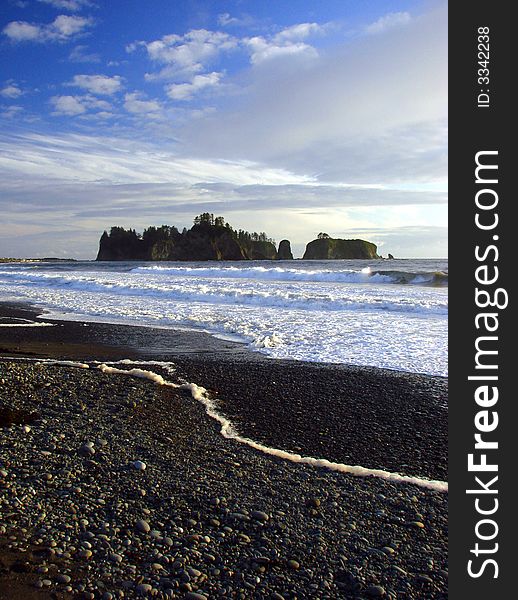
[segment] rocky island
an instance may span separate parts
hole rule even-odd
[[[305,260],[351,259],[376,259],[381,258],[377,253],[377,246],[370,242],[359,239],[346,239],[332,238],[324,233],[320,233],[318,238],[308,243],[303,258]]]
[[[204,213],[194,218],[194,224],[188,231],[185,227],[181,233],[175,226],[148,227],[141,235],[133,229],[126,230],[120,227],[112,227],[109,234],[105,231],[101,237],[97,261],[134,260],[168,261],[251,260],[274,260],[278,258],[275,242],[264,233],[252,233],[242,230],[235,230],[221,218],[208,213]]]
[[[109,233],[105,230],[100,239],[97,261],[228,261],[251,260],[292,260],[293,256],[289,240],[283,239],[277,249],[274,241],[263,232],[259,233],[235,229],[220,216],[204,213],[196,217],[192,227],[181,232],[174,226],[148,227],[141,235],[133,229],[127,230],[121,227],[112,227]],[[376,245],[365,240],[352,240],[334,239],[325,234],[319,234],[318,238],[307,244],[303,259],[374,259],[379,258]]]

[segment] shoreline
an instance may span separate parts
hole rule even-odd
[[[199,515],[214,510],[210,495],[223,486],[222,496],[237,504],[213,519],[236,532],[227,515],[242,510],[236,552],[224,547],[228,559],[247,581],[252,558],[246,550],[264,548],[267,528],[284,523],[270,541],[282,532],[283,543],[274,551],[291,553],[270,569],[256,562],[256,597],[303,597],[308,581],[317,581],[314,597],[355,597],[447,598],[447,494],[371,477],[350,476],[265,455],[220,435],[218,424],[208,418],[199,402],[147,382],[127,377],[23,361],[10,362],[7,356],[0,365],[25,380],[34,392],[22,397],[15,385],[2,399],[25,409],[43,407],[51,413],[46,423],[29,425],[43,439],[68,426],[59,413],[59,406],[80,434],[75,445],[95,426],[103,431],[90,435],[99,454],[79,463],[71,434],[62,442],[55,439],[47,464],[61,445],[77,470],[77,476],[87,478],[80,487],[88,489],[88,477],[100,475],[101,488],[113,486],[102,463],[112,464],[112,477],[120,475],[113,461],[130,447],[141,448],[134,456],[149,464],[146,495],[131,502],[134,509],[152,499],[163,523],[168,517],[162,504],[166,496],[184,500],[185,523],[194,521],[198,524],[166,531],[174,541],[191,526],[195,535],[207,535],[217,547],[225,537],[213,539],[214,531],[226,532]],[[0,327],[0,354],[18,357],[111,361],[131,359],[147,370],[146,361],[174,362],[174,380],[184,379],[206,387],[218,403],[218,409],[235,424],[240,433],[266,445],[311,456],[438,479],[446,479],[447,417],[445,399],[447,379],[366,368],[271,360],[236,343],[218,340],[206,334],[121,326],[58,321],[56,327]],[[208,576],[200,582],[193,576],[191,590],[182,587],[182,567],[161,566],[170,573],[164,585],[142,557],[157,546],[154,540],[140,539],[138,568],[163,597],[189,597],[190,592],[212,597],[222,584],[222,569],[190,567]],[[26,305],[0,305],[3,319],[34,319],[36,311]],[[86,565],[95,571],[104,564],[102,543],[91,563],[72,553],[67,569]],[[325,541],[320,561],[313,556],[307,535],[316,526]],[[3,443],[27,437],[19,424],[8,429],[0,428]],[[112,421],[109,456],[96,444]],[[126,468],[118,495],[133,495]],[[270,515],[258,531],[258,522],[249,516],[253,510]],[[45,475],[37,470],[50,465],[29,462],[33,480]],[[51,380],[54,396],[34,383]],[[137,577],[125,597],[139,597]],[[180,546],[192,565],[191,541]],[[180,462],[193,479],[188,484],[179,474]],[[164,453],[171,457],[158,468],[154,464]],[[332,536],[341,536],[341,559]],[[353,515],[356,529],[344,528],[342,521],[349,522]],[[73,404],[80,388],[86,399]],[[135,393],[141,400],[125,404]],[[63,589],[52,579],[52,591]],[[63,504],[50,502],[51,512]],[[199,473],[207,480],[200,489]],[[287,562],[295,561],[300,568],[291,568]],[[326,579],[325,572],[332,570],[334,577]],[[186,468],[183,453],[191,458]],[[32,453],[43,446],[35,442]],[[87,415],[96,414],[95,424]],[[433,566],[426,557],[431,551]]]

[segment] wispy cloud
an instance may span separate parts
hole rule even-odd
[[[24,110],[22,106],[17,105],[1,106],[0,104],[0,116],[5,119],[14,119],[19,117]]]
[[[39,2],[47,4],[52,6],[57,9],[62,10],[66,10],[70,12],[76,12],[81,10],[84,8],[89,8],[95,5],[89,0],[38,0]]]
[[[88,53],[88,47],[84,45],[77,45],[73,49],[69,55],[69,61],[77,63],[99,63],[101,60],[99,53]]]
[[[411,15],[407,12],[398,12],[394,13],[389,13],[380,18],[366,27],[367,34],[377,34],[392,28],[407,25],[411,19]]]
[[[9,38],[13,43],[30,42],[42,43],[49,42],[65,42],[85,32],[85,30],[93,24],[93,19],[84,17],[65,15],[59,15],[52,23],[48,24],[31,23],[24,21],[13,21],[7,24],[3,30],[3,34]]]
[[[252,27],[258,22],[255,18],[248,14],[244,14],[238,17],[230,15],[227,11],[226,13],[222,13],[217,16],[217,22],[219,26],[226,27]]]

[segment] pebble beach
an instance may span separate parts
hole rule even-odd
[[[288,452],[431,479],[447,480],[445,379],[384,371],[269,360],[243,351],[240,345],[222,342],[212,347],[192,336],[127,327],[62,323],[52,327],[0,327],[0,598],[227,598],[346,598],[438,599],[447,597],[447,492],[373,476],[363,477],[285,460],[221,435],[221,426],[190,391],[117,372],[102,372],[100,363],[130,358],[132,364],[118,363],[117,368],[150,370],[179,385],[188,381],[204,387],[219,409],[248,438]],[[33,318],[19,307],[3,307],[4,322]],[[60,361],[82,362],[83,368]]]

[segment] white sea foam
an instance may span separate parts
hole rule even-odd
[[[240,435],[230,420],[218,412],[216,404],[210,397],[206,389],[193,383],[185,383],[179,384],[167,381],[160,375],[152,371],[135,368],[127,370],[109,366],[101,363],[98,368],[104,373],[117,374],[147,379],[156,384],[190,391],[193,398],[203,404],[207,415],[219,423],[221,435],[227,439],[231,439],[248,446],[263,453],[296,463],[310,465],[314,467],[327,469],[357,476],[367,477],[372,476],[384,479],[391,482],[412,484],[435,491],[445,492],[449,489],[447,482],[400,474],[379,469],[368,468],[357,465],[348,465],[341,463],[336,463],[323,458],[317,458],[305,456],[279,449],[270,447]]]
[[[50,311],[53,319],[129,324],[204,331],[223,338],[241,341],[254,350],[278,358],[377,366],[386,368],[440,375],[447,375],[447,319],[448,303],[446,287],[376,283],[375,269],[385,267],[389,261],[371,266],[359,261],[314,263],[298,262],[266,266],[255,263],[200,263],[189,265],[174,263],[155,265],[84,263],[65,265],[9,265],[0,269],[0,296],[29,301]],[[395,272],[416,279],[416,274],[428,268],[427,279],[446,268],[445,263],[434,263],[391,261]]]
[[[8,328],[17,327],[51,327],[56,325],[52,323],[42,322],[28,322],[26,323],[0,323],[0,327],[10,327]]]
[[[448,483],[440,480],[434,480],[377,469],[368,468],[357,465],[348,465],[341,463],[336,463],[323,458],[315,458],[270,447],[240,435],[228,418],[218,412],[216,403],[210,396],[206,389],[194,383],[185,382],[181,383],[170,382],[154,371],[139,368],[121,369],[110,365],[120,364],[125,365],[137,364],[142,365],[158,365],[171,374],[176,370],[173,363],[158,361],[136,361],[127,359],[102,364],[98,361],[92,361],[100,371],[106,374],[117,374],[149,380],[158,385],[189,391],[193,399],[202,403],[208,416],[220,424],[220,434],[227,439],[231,439],[248,446],[265,454],[277,457],[291,462],[310,465],[317,468],[323,468],[352,475],[365,477],[372,476],[396,483],[406,483],[416,485],[423,488],[441,492],[448,492]],[[90,364],[74,361],[0,356],[0,360],[13,361],[31,362],[85,369],[90,369]]]
[[[447,285],[447,275],[441,272],[437,273],[417,273],[398,271],[387,271],[379,272],[368,266],[357,270],[351,269],[307,269],[257,266],[248,268],[231,266],[223,267],[184,267],[180,266],[172,267],[153,265],[133,268],[131,273],[150,274],[162,276],[199,277],[234,279],[245,279],[283,281],[295,281],[341,283],[368,283],[387,284],[406,283],[424,285],[434,283],[434,276],[441,275],[443,285]]]

